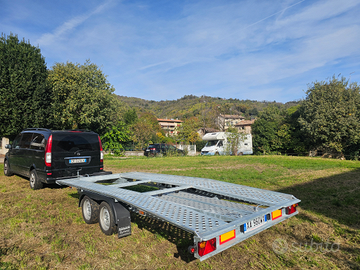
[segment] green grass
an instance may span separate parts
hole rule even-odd
[[[105,157],[105,169],[116,173],[134,171],[139,171],[207,178],[292,194],[301,200],[299,207],[299,214],[202,262],[187,253],[187,247],[192,244],[192,236],[169,224],[138,215],[132,214],[132,235],[122,239],[102,234],[98,224],[88,225],[82,220],[81,211],[78,207],[78,194],[74,189],[49,187],[36,191],[29,190],[28,180],[18,176],[6,177],[0,175],[0,269],[51,269],[55,268],[84,269],[272,269],[360,269],[360,225],[359,221],[360,189],[360,162],[303,157],[272,156],[208,157],[192,157],[127,158]],[[313,243],[321,244],[327,242],[340,243],[339,252],[296,252],[290,249],[292,244],[302,245],[308,247]],[[276,239],[284,239],[290,247],[284,254],[276,254],[273,250],[272,245]],[[145,186],[140,186],[139,192],[145,192],[153,188]]]

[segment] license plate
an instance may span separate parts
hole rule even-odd
[[[246,231],[248,231],[256,228],[262,225],[266,222],[266,217],[264,216],[260,216],[262,217],[258,217],[246,223]]]
[[[86,163],[86,159],[70,159],[69,162],[70,164],[81,163]]]

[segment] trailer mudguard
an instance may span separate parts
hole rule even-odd
[[[111,207],[114,213],[115,219],[115,223],[117,226],[118,238],[124,237],[130,235],[131,235],[131,219],[129,210],[124,206],[116,200],[113,199],[109,197],[103,196],[99,194],[92,192],[81,190],[78,192],[80,193],[79,200],[79,207],[81,203],[81,201],[85,195],[100,204],[102,201],[106,201]]]

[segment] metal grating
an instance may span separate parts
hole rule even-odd
[[[184,192],[180,192],[178,193],[174,193],[169,195],[165,195],[161,197],[161,199],[179,204],[190,207],[198,211],[221,219],[229,222],[237,219],[241,217],[255,212],[255,207],[249,206],[243,204],[228,202],[229,201],[220,200],[217,198],[211,198]]]
[[[286,202],[295,198],[291,195],[282,193],[255,188],[234,184],[203,178],[190,177],[171,175],[157,174],[137,172],[126,173],[120,174],[122,178],[138,179],[136,180],[150,179],[155,182],[163,182],[175,185],[190,185],[205,191],[213,192],[225,196],[236,198],[240,200],[251,202],[262,205],[273,205]]]
[[[211,231],[222,225],[226,224],[226,222],[208,215],[201,213],[183,205],[173,202],[169,202],[146,194],[114,187],[115,186],[97,184],[87,180],[85,177],[80,179],[58,180],[57,183],[67,185],[96,193],[110,197],[140,209],[155,217],[160,218],[199,236],[204,233]]]
[[[148,215],[166,221],[176,226],[192,233],[201,239],[208,238],[219,232],[225,232],[229,229],[249,221],[254,218],[269,211],[272,211],[299,201],[291,195],[218,181],[210,179],[180,176],[136,172],[126,173],[92,177],[84,177],[61,180],[58,180],[57,183],[96,193],[112,198],[129,205],[133,211],[142,210]],[[167,188],[161,189],[157,191],[153,191],[141,193],[123,188],[124,187],[146,183],[157,184],[164,184]],[[267,209],[259,208],[250,205],[228,201],[214,197],[214,194],[224,198],[235,199],[259,205],[267,206]],[[112,185],[103,185],[95,182],[103,182],[105,181],[113,181]],[[185,192],[186,188],[196,193]]]

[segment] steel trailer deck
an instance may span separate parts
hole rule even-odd
[[[120,202],[132,211],[164,221],[191,233],[194,235],[194,256],[203,260],[220,252],[284,220],[297,214],[296,205],[301,201],[292,195],[239,185],[210,179],[138,172],[125,173],[58,180],[57,184],[75,187],[80,190],[94,193],[111,198],[116,202]],[[156,190],[141,192],[125,189],[127,187],[142,185],[156,187]],[[207,247],[209,241],[212,248]]]

